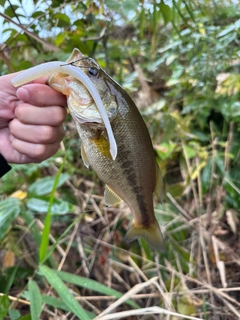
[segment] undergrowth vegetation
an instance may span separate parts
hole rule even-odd
[[[155,203],[155,214],[164,232],[166,249],[163,253],[153,252],[143,240],[128,244],[123,239],[132,217],[126,204],[108,208],[103,201],[104,186],[94,172],[85,168],[80,156],[80,142],[72,119],[69,115],[65,124],[66,135],[57,154],[41,164],[15,165],[0,181],[0,319],[22,320],[33,319],[128,319],[172,319],[234,320],[240,318],[240,244],[239,240],[240,196],[240,126],[240,47],[240,1],[221,0],[143,1],[132,0],[78,1],[0,1],[0,16],[2,29],[0,49],[0,74],[18,71],[46,61],[67,59],[75,46],[86,55],[93,57],[133,97],[148,127],[165,181],[165,195],[163,203]]]

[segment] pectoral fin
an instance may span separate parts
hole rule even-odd
[[[144,238],[151,247],[159,251],[164,251],[164,243],[163,236],[160,229],[159,225],[156,218],[154,222],[151,226],[147,227],[142,226],[138,226],[133,222],[128,231],[125,237],[125,240],[129,242],[139,238]]]
[[[159,167],[157,163],[156,164],[156,184],[154,192],[155,197],[156,195],[157,200],[161,202],[161,203],[163,202],[164,192],[164,186],[163,179],[160,168]]]
[[[81,154],[84,165],[88,168],[89,168],[89,164],[90,165],[85,151],[82,143],[81,148]]]
[[[115,205],[123,201],[114,191],[107,186],[106,187],[104,193],[104,200],[106,205],[109,206]]]

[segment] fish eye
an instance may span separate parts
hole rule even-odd
[[[97,76],[98,74],[98,69],[94,67],[90,67],[88,70],[89,77],[90,76]]]

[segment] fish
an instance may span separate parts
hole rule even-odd
[[[92,82],[99,93],[111,125],[118,151],[115,159],[111,158],[108,136],[101,116],[91,95],[84,85],[73,77],[60,72],[51,74],[48,80],[48,85],[67,96],[68,108],[75,122],[81,141],[81,154],[83,162],[87,168],[91,166],[98,176],[106,185],[104,193],[104,201],[107,206],[115,205],[123,201],[128,205],[133,216],[133,220],[124,239],[129,242],[139,238],[144,238],[151,247],[159,251],[164,251],[164,241],[159,224],[154,214],[154,194],[161,202],[163,197],[163,178],[159,167],[157,163],[153,146],[147,127],[139,111],[132,99],[123,88],[100,67],[95,60],[84,55],[76,47],[65,63],[82,69]]]

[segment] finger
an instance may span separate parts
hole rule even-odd
[[[45,84],[34,83],[30,83],[23,86],[18,89],[16,94],[19,99],[30,104],[40,106],[52,106],[54,105],[65,106],[67,105],[66,101],[66,97],[59,92],[56,91],[52,89],[52,88]]]
[[[22,123],[17,119],[12,120],[9,125],[10,131],[13,137],[23,141],[38,144],[51,144],[55,142],[60,142],[64,136],[64,130],[62,126],[55,127],[51,126],[43,125],[28,125]]]
[[[12,163],[18,164],[27,163],[36,163],[41,162],[41,160],[34,158],[29,157],[29,156],[16,150],[12,145],[12,140],[9,138],[11,137],[9,128],[5,128],[0,131],[0,147],[1,153],[7,161],[7,162]]]
[[[58,126],[62,124],[65,119],[67,113],[65,108],[57,106],[52,106],[43,108],[41,107],[37,107],[27,103],[21,103],[16,107],[15,111],[15,115],[20,122],[27,124],[43,125]]]
[[[31,158],[32,162],[40,162],[52,156],[58,151],[60,144],[61,143],[57,142],[50,144],[39,144],[31,143],[14,138],[12,140],[12,144],[13,148],[21,154],[25,155],[27,157]]]

